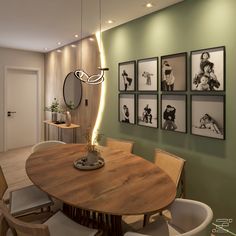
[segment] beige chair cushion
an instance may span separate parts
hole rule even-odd
[[[40,190],[40,189],[33,185],[27,187],[11,192],[10,201],[10,213],[14,216],[18,216],[22,214],[28,213],[32,210],[33,211],[37,209],[39,209],[52,205],[53,203],[49,196],[45,193]]]
[[[95,235],[98,231],[98,230],[89,228],[78,224],[70,219],[66,216],[60,211],[59,211],[54,215],[49,219],[49,220],[44,223],[45,224],[49,227],[50,235],[51,236],[91,236]]]
[[[178,235],[185,232],[182,230],[176,227],[172,226],[166,222],[163,218],[159,218],[158,220],[154,222],[149,224],[142,229],[137,232],[139,233],[146,234],[152,236],[173,236]]]

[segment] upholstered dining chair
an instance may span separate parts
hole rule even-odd
[[[168,209],[171,213],[171,217],[169,220],[165,220],[164,217],[154,222],[149,224],[145,227],[136,233],[128,232],[124,235],[126,236],[183,236],[209,236],[211,233],[211,224],[213,216],[213,212],[209,206],[201,202],[187,199],[183,199],[177,198],[170,206]]]
[[[112,149],[117,149],[122,150],[129,153],[132,153],[133,149],[134,142],[126,140],[117,139],[109,138],[109,136],[106,140],[106,146]]]
[[[55,140],[49,140],[51,141],[46,141],[40,142],[36,144],[32,147],[32,153],[46,149],[53,146],[58,145],[64,144],[66,143],[61,141]]]
[[[70,219],[66,216],[60,211],[56,213],[50,218],[42,224],[27,223],[13,217],[4,203],[0,200],[0,214],[2,214],[4,218],[4,223],[2,219],[2,224],[5,230],[2,230],[2,236],[18,235],[19,236],[76,236],[89,236],[100,235],[101,231],[100,233],[97,229],[92,229],[78,224]],[[9,228],[7,234],[5,234],[7,226]]]
[[[178,190],[179,187],[180,189],[180,197],[185,197],[185,192],[184,169],[185,163],[186,161],[182,158],[175,155],[166,151],[160,149],[156,149],[155,152],[154,162],[156,165],[167,173],[175,184]]]
[[[15,190],[10,192],[9,205],[10,210],[11,214],[17,217],[20,216],[34,212],[34,211],[46,208],[50,209],[50,206],[53,205],[53,202],[49,196],[40,190],[40,189],[33,185],[31,185],[26,187]],[[8,185],[1,167],[0,165],[0,200],[3,200],[3,197],[5,193],[8,188]]]

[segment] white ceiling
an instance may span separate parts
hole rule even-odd
[[[59,47],[56,43],[60,41],[62,46],[77,40],[73,35],[78,34],[81,38],[80,15],[80,0],[0,0],[0,47],[13,48],[44,52],[47,47],[49,51]],[[106,30],[122,24],[129,21],[174,4],[185,0],[149,0],[155,5],[151,8],[146,8],[145,6],[148,0],[102,0],[102,30]],[[93,34],[99,30],[99,0],[83,0],[83,31],[82,38]],[[114,20],[114,24],[107,24],[108,19]]]

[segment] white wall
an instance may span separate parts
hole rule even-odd
[[[3,114],[4,108],[4,86],[3,82],[4,80],[4,76],[5,66],[31,68],[39,68],[41,71],[41,99],[42,109],[41,119],[43,119],[44,113],[43,115],[44,99],[44,54],[42,53],[26,51],[12,49],[2,48],[0,46],[0,152],[4,151],[3,150],[3,141],[4,132],[3,134],[4,129],[3,124],[4,112]]]

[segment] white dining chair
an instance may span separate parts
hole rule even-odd
[[[31,186],[24,187],[10,192],[9,205],[10,210],[11,214],[17,217],[20,216],[36,212],[36,211],[45,209],[46,207],[49,211],[51,206],[54,204],[50,197],[49,196],[34,185],[29,185]],[[0,200],[3,200],[3,197],[5,193],[8,188],[8,185],[2,169],[0,165]]]
[[[32,153],[39,151],[41,151],[50,147],[57,145],[66,144],[66,143],[61,141],[55,140],[49,140],[51,141],[46,141],[40,142],[36,144],[32,147]]]
[[[170,212],[171,216],[170,220],[165,220],[164,217],[160,217],[157,221],[149,224],[142,229],[137,231],[137,234],[131,232],[127,232],[124,236],[143,236],[147,235],[152,236],[173,236],[177,235],[182,236],[209,236],[211,231],[210,228],[210,224],[212,220],[213,216],[213,212],[209,206],[201,202],[192,200],[184,199],[177,198],[174,202],[168,209]]]
[[[76,236],[93,236],[102,234],[96,229],[92,229],[81,225],[75,222],[70,219],[60,211],[56,213],[45,222],[43,224],[27,223],[15,218],[9,213],[8,209],[4,203],[0,200],[0,214],[2,214],[5,221],[1,220],[2,226],[4,226],[4,230],[2,230],[2,236],[11,236],[15,235],[30,236]]]

